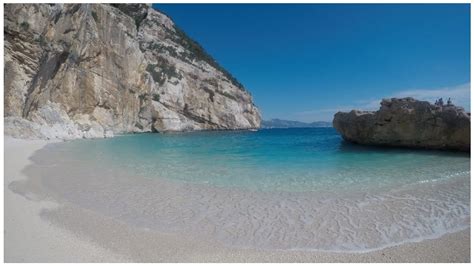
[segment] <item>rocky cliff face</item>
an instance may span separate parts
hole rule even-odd
[[[5,42],[5,134],[27,138],[64,138],[102,137],[125,132],[172,131],[258,128],[260,124],[260,114],[253,102],[251,96],[235,78],[215,62],[203,49],[176,26],[170,18],[146,5],[104,4],[6,4],[4,22]]]
[[[412,98],[405,98],[401,99],[394,98],[382,100],[380,109],[376,112],[352,111],[348,113],[342,112],[335,113],[333,125],[345,140],[361,144],[397,146],[408,147],[438,149],[448,149],[466,151],[470,151],[470,114],[466,113],[462,108],[454,106],[446,106],[433,105],[425,101],[418,101]]]

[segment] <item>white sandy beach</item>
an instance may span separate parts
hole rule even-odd
[[[19,140],[6,137],[4,146],[5,164],[4,194],[5,208],[4,230],[5,234],[5,262],[185,262],[470,262],[470,229],[446,235],[438,239],[406,244],[368,253],[336,253],[305,251],[277,251],[227,248],[199,239],[193,239],[180,235],[160,233],[134,228],[113,219],[104,217],[99,214],[72,206],[30,199],[15,193],[8,187],[11,182],[25,179],[22,169],[30,163],[28,159],[34,152],[48,143],[47,141],[33,141]],[[51,215],[51,210],[55,210],[55,215]]]
[[[41,219],[39,214],[43,209],[56,208],[58,205],[52,202],[40,202],[26,199],[26,198],[11,191],[8,186],[12,181],[26,178],[21,172],[24,167],[29,163],[28,158],[35,150],[39,149],[48,143],[47,141],[23,140],[5,137],[5,141],[4,202],[4,217],[5,247],[4,245],[5,262],[87,262],[91,261],[100,262],[115,262],[124,261],[124,258],[116,255],[105,249],[100,247],[93,243],[85,241],[81,239],[73,233],[60,229]]]

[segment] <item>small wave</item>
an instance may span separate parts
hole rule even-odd
[[[448,179],[457,177],[462,176],[470,176],[470,171],[458,171],[460,172],[456,172],[449,174],[444,175],[444,177],[433,179],[428,179],[416,182],[420,184],[437,182],[448,180]]]
[[[203,183],[175,182],[162,178],[145,178],[118,167],[104,167],[103,162],[91,160],[71,160],[71,156],[50,148],[36,153],[32,159],[34,163],[24,171],[35,182],[18,190],[27,193],[45,193],[61,202],[67,202],[124,222],[134,227],[145,228],[162,232],[179,232],[215,241],[227,246],[236,247],[284,250],[314,250],[338,252],[366,252],[409,242],[415,242],[438,237],[446,233],[459,231],[470,225],[470,171],[459,171],[451,173],[436,181],[426,180],[393,189],[381,189],[377,191],[337,191],[329,189],[325,191],[257,191],[236,187],[218,187]],[[53,163],[57,163],[57,167],[42,167]],[[42,184],[41,192],[37,190],[38,183]],[[161,175],[166,175],[164,171],[157,171]]]

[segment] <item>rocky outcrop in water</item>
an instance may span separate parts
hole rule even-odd
[[[397,146],[404,147],[438,149],[445,149],[466,151],[470,151],[470,113],[465,112],[464,109],[453,105],[433,105],[426,101],[419,101],[412,98],[393,98],[382,100],[380,110],[373,112],[363,111],[339,112],[334,115],[333,125],[345,140],[359,144]]]
[[[75,138],[104,137],[119,133],[132,132],[205,130],[258,128],[260,124],[260,114],[249,93],[233,76],[224,69],[198,44],[177,27],[170,18],[147,5],[135,4],[6,4],[4,20],[5,44],[5,103],[5,134],[25,138]]]

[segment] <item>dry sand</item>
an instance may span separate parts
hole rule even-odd
[[[40,212],[43,210],[53,209],[58,207],[56,203],[43,201],[39,202],[30,200],[20,195],[14,193],[7,187],[13,180],[21,180],[26,178],[21,171],[29,162],[28,158],[32,155],[35,150],[39,149],[49,142],[43,141],[21,140],[5,137],[4,152],[4,259],[5,262],[90,262],[117,262],[124,261],[124,257],[116,255],[94,243],[81,239],[72,232],[61,229],[40,218]]]
[[[470,262],[470,229],[446,235],[438,239],[406,244],[366,253],[336,253],[309,251],[286,251],[225,248],[201,239],[192,239],[186,236],[175,234],[165,234],[131,227],[118,221],[84,209],[68,205],[59,205],[53,202],[37,201],[32,198],[28,199],[11,191],[8,186],[12,182],[27,178],[21,171],[29,162],[28,157],[49,142],[43,141],[34,141],[18,140],[6,137],[4,151],[5,159],[4,200],[5,198],[4,239],[5,262],[186,262]]]

